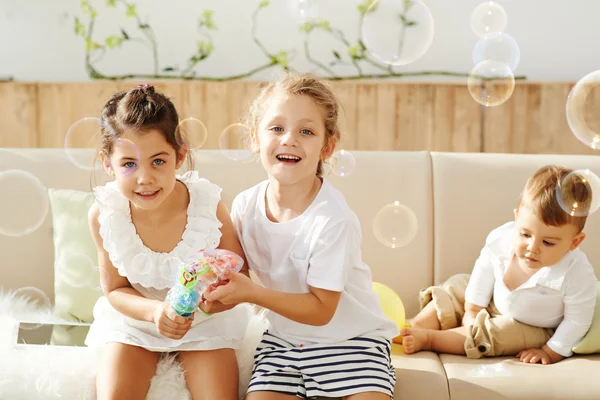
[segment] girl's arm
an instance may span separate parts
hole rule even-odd
[[[242,247],[235,231],[229,211],[223,202],[219,201],[217,208],[217,217],[222,224],[220,230],[222,234],[218,248],[228,250],[236,253],[244,260],[244,264],[240,272],[247,277],[249,277],[249,271],[246,258]],[[209,301],[201,304],[200,309],[205,313],[210,314],[225,311],[232,308],[237,304],[225,304],[219,301],[211,301],[208,298]],[[208,290],[209,292],[212,288],[211,286]]]
[[[219,301],[225,304],[235,304],[247,302],[266,308],[282,316],[299,323],[316,326],[325,325],[331,320],[337,308],[341,296],[341,292],[322,289],[309,286],[309,293],[289,293],[272,290],[256,284],[248,277],[239,273],[228,273],[226,276],[230,281],[225,285],[210,289],[205,295],[210,300]]]
[[[151,300],[146,298],[140,293],[134,289],[126,278],[120,275],[110,260],[107,252],[103,246],[103,241],[99,232],[100,226],[98,219],[99,213],[99,208],[95,203],[90,209],[88,213],[88,220],[91,234],[97,249],[99,266],[101,287],[110,304],[118,311],[123,314],[134,319],[143,321],[154,322],[154,315],[158,307],[163,304],[156,300]]]
[[[249,302],[263,307],[296,322],[309,325],[320,326],[325,325],[330,322],[334,315],[338,305],[341,296],[341,292],[326,290],[318,288],[310,287],[310,292],[301,294],[279,292],[255,285],[254,291],[249,295]]]

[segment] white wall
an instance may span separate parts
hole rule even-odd
[[[507,32],[518,41],[521,51],[521,62],[514,75],[526,75],[529,80],[577,80],[589,72],[600,69],[600,25],[596,17],[600,14],[600,0],[498,0],[508,14]],[[78,0],[0,0],[0,76],[11,75],[22,81],[88,81],[84,65],[84,41],[73,34],[73,17],[81,14]],[[265,58],[250,38],[250,15],[259,0],[137,0],[138,12],[148,19],[158,37],[161,66],[176,63],[182,64],[193,50],[197,39],[196,19],[204,8],[213,9],[219,30],[214,34],[216,51],[196,69],[200,74],[214,76],[230,75],[246,71],[265,62]],[[472,68],[471,51],[478,38],[472,33],[469,22],[471,13],[480,0],[425,0],[435,19],[435,39],[428,53],[415,63],[396,69],[401,72],[431,69],[467,72]],[[291,65],[298,70],[307,71],[312,69],[301,52],[302,36],[289,13],[288,0],[272,0],[272,5],[260,16],[259,35],[271,51],[296,48],[298,53]],[[123,48],[110,52],[98,66],[105,74],[122,74],[134,71],[151,72],[151,53],[141,45],[126,44]],[[358,14],[356,10],[357,0],[319,0],[323,18],[330,19],[333,25],[342,29],[349,38],[357,38]],[[105,9],[105,0],[89,0],[100,12],[97,31],[99,39],[118,31],[119,26],[126,26],[131,33],[135,30],[120,8],[118,13]],[[332,38],[315,33],[313,47],[322,59],[331,60]],[[253,75],[254,80],[268,78],[274,70]]]

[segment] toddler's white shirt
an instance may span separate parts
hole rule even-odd
[[[596,277],[592,266],[583,252],[578,248],[567,253],[557,264],[541,268],[523,284],[511,292],[505,284],[503,278],[514,254],[513,241],[515,223],[511,221],[493,230],[488,236],[474,267],[465,295],[465,301],[481,307],[487,307],[492,297],[497,308],[502,315],[510,316],[517,321],[537,327],[556,328],[555,333],[547,343],[552,350],[566,357],[571,356],[573,347],[584,337],[592,322],[596,301]]]

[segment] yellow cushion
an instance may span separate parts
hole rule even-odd
[[[593,319],[592,324],[585,337],[572,349],[574,353],[581,354],[585,354],[600,353],[600,282],[598,282],[596,288],[597,288],[596,299],[596,303],[594,315]]]

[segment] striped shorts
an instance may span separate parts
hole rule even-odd
[[[356,337],[343,342],[332,344],[317,344],[305,346],[296,346],[265,331],[255,353],[253,371],[247,392],[266,391],[283,393],[303,398],[326,397],[341,397],[364,392],[383,392],[393,398],[394,388],[396,381],[395,370],[391,363],[391,342],[379,337]]]

